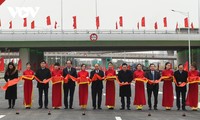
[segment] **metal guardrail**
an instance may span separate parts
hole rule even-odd
[[[178,31],[172,30],[0,30],[0,34],[89,34],[93,33],[102,34],[187,34],[187,33],[177,30]],[[193,34],[198,34],[194,32],[192,32],[190,33]]]
[[[145,54],[139,53],[141,54],[135,53],[114,53],[98,54],[94,54],[86,53],[88,54],[82,53],[69,53],[71,54],[65,53],[45,53],[45,56],[51,57],[52,56],[59,56],[63,57],[65,56],[74,57],[78,57],[93,58],[105,58],[109,57],[114,58],[156,58],[154,59],[159,58],[172,59],[176,59],[176,54],[172,56],[170,56],[167,54]]]

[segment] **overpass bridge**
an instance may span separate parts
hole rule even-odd
[[[193,33],[189,34],[175,31],[145,31],[123,30],[66,30],[62,31],[58,30],[14,30],[4,30],[0,32],[0,47],[1,51],[11,50],[12,51],[18,51],[20,58],[24,61],[40,61],[44,56],[44,52],[61,51],[120,51],[141,51],[148,50],[146,51],[157,50],[176,50],[178,54],[177,53],[177,58],[180,63],[184,63],[188,58],[187,52],[188,46],[188,39],[192,40],[191,41],[192,55],[192,61],[200,61],[200,56],[199,58],[200,50],[199,51],[200,43],[200,34]],[[94,43],[94,39],[96,40]]]
[[[200,34],[192,34],[188,35],[187,33],[180,33],[176,31],[144,31],[122,30],[67,30],[63,31],[57,30],[31,30],[27,31],[21,30],[9,30],[7,31],[0,31],[0,49],[7,48],[13,49],[26,48],[34,48],[45,51],[85,51],[96,50],[94,51],[103,50],[132,50],[130,51],[137,50],[182,50],[188,48],[188,37],[191,41],[191,48],[198,48],[200,45]],[[98,38],[96,42],[91,42],[90,37],[94,32]]]

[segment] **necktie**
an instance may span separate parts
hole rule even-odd
[[[154,71],[152,71],[152,77],[154,81]]]

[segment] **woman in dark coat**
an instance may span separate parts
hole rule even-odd
[[[17,98],[17,85],[15,85],[8,87],[8,89],[6,91],[5,95],[5,99],[8,99],[9,106],[8,109],[12,108],[13,109],[15,105],[15,101]],[[4,76],[5,81],[7,82],[16,78],[18,78],[18,70],[17,72],[16,68],[12,62],[11,61],[8,65],[7,69]]]

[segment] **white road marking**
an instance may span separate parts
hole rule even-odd
[[[176,96],[174,96],[174,99],[176,99]]]
[[[7,115],[0,115],[0,119],[6,116]]]
[[[118,120],[122,120],[121,117],[116,116],[115,119]]]

